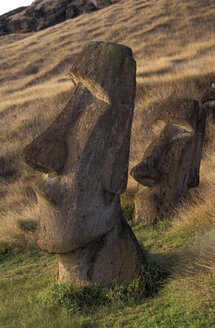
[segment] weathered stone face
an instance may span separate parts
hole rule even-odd
[[[190,99],[171,99],[160,105],[153,121],[153,129],[156,136],[145,152],[142,162],[131,170],[131,174],[134,179],[140,183],[138,192],[135,197],[135,220],[149,219],[152,222],[172,215],[174,206],[184,198],[188,197],[190,187],[198,186],[199,182],[199,171],[204,133],[205,125],[205,115],[204,110],[200,109],[197,101]]]
[[[206,113],[206,119],[207,117],[206,124],[206,130],[204,144],[207,145],[213,140],[212,135],[210,130],[210,126],[211,122],[213,125],[215,122],[215,82],[211,82],[209,87],[207,88],[206,89],[202,95],[201,100],[202,107],[203,107]]]
[[[215,82],[211,82],[210,86],[207,88],[206,89],[202,95],[201,100],[202,105],[205,106],[203,105],[210,107],[215,107]]]
[[[32,167],[47,174],[37,192],[41,214],[38,241],[39,247],[45,251],[64,255],[59,255],[59,259],[63,259],[71,264],[74,255],[84,251],[79,249],[87,247],[108,235],[112,233],[116,227],[120,227],[122,223],[119,194],[125,191],[127,183],[130,135],[134,104],[135,90],[135,65],[130,48],[114,44],[101,42],[93,42],[87,44],[70,70],[70,76],[75,85],[75,89],[71,98],[66,107],[46,131],[25,148],[22,155],[23,159]],[[85,267],[84,258],[80,255],[80,270],[88,272],[90,267]],[[135,255],[138,260],[134,268],[140,268],[141,258]],[[75,274],[74,280],[81,278],[85,280],[86,276]],[[116,278],[114,272],[112,272],[112,279]],[[64,273],[60,273],[60,277],[65,277]],[[108,283],[105,279],[99,282]],[[97,249],[98,256],[101,249]],[[135,274],[140,269],[135,269]],[[128,245],[128,241],[123,237]],[[105,258],[101,260],[105,263]],[[60,267],[64,267],[63,263]]]

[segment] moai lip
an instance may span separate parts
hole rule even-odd
[[[122,218],[119,195],[125,191],[127,184],[131,126],[135,99],[136,77],[136,66],[131,49],[124,46],[111,43],[99,42],[90,42],[85,46],[70,70],[70,76],[75,86],[74,92],[65,108],[49,127],[38,137],[23,150],[21,157],[26,163],[35,169],[47,174],[37,191],[38,202],[40,209],[40,219],[38,235],[38,244],[41,249],[48,252],[58,254],[60,280],[73,282],[90,281],[106,284],[114,282],[121,283],[127,283],[139,274],[143,260],[142,252],[131,230]],[[114,255],[119,254],[118,262]],[[98,275],[96,265],[101,271]]]
[[[134,179],[139,182],[138,191],[135,197],[135,221],[148,220],[152,222],[169,217],[173,214],[175,206],[181,201],[189,197],[189,188],[198,186],[199,182],[199,171],[205,127],[205,114],[204,110],[200,108],[197,101],[189,99],[172,98],[162,103],[158,109],[155,115],[152,126],[155,137],[144,153],[143,160],[131,170],[131,174]]]

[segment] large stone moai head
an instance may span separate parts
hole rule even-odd
[[[135,197],[135,220],[137,221],[146,219],[152,222],[169,217],[173,214],[174,207],[183,199],[188,197],[189,188],[198,186],[199,182],[199,171],[205,126],[205,114],[203,109],[200,109],[197,101],[190,99],[183,99],[173,98],[162,103],[158,109],[153,122],[153,129],[155,133],[155,137],[144,153],[143,160],[135,167],[131,171],[132,176],[139,184],[138,191]]]
[[[201,100],[202,105],[206,112],[207,116],[208,116],[211,114],[213,122],[215,122],[215,82],[211,82],[210,86],[207,88],[206,89],[202,95]]]
[[[127,283],[139,274],[143,255],[131,230],[122,219],[119,195],[125,191],[127,183],[130,136],[135,96],[135,80],[136,68],[131,49],[120,45],[102,42],[91,42],[84,47],[70,71],[70,76],[75,86],[72,96],[65,108],[50,126],[44,132],[25,148],[21,156],[27,164],[43,173],[43,182],[37,190],[37,194],[40,211],[40,221],[38,235],[38,244],[41,249],[48,252],[58,254],[59,266],[59,279],[72,282],[82,282],[89,281],[106,284],[114,282]]]
[[[210,143],[213,139],[213,128],[215,121],[215,82],[211,82],[209,87],[203,92],[201,99],[201,103],[206,113],[206,127],[204,143],[205,145],[209,145]],[[212,127],[212,131],[211,129]]]

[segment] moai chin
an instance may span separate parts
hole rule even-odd
[[[175,206],[182,200],[188,198],[189,192],[189,188],[198,186],[199,182],[199,171],[202,149],[205,127],[205,114],[204,109],[200,109],[197,101],[190,99],[171,98],[160,105],[155,116],[152,127],[155,134],[155,138],[147,148],[141,162],[131,170],[131,174],[134,179],[139,182],[137,194],[135,196],[135,221],[146,220],[155,224],[159,219],[164,219],[173,215]]]
[[[26,146],[21,156],[27,164],[35,169],[45,173],[43,182],[37,190],[37,195],[40,212],[40,218],[38,236],[38,245],[44,251],[57,254],[59,265],[59,280],[74,283],[82,283],[91,282],[104,284],[119,283],[126,284],[139,275],[143,261],[143,255],[140,247],[131,229],[122,218],[119,195],[125,191],[127,183],[130,137],[135,95],[135,83],[136,68],[131,49],[124,46],[111,43],[99,42],[91,42],[86,44],[70,71],[70,76],[75,86],[72,96],[65,108],[50,126],[38,137]]]

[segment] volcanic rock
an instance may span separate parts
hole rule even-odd
[[[5,14],[0,17],[0,35],[8,34],[13,33],[19,33],[37,31],[62,22],[67,19],[76,17],[84,13],[89,13],[98,9],[100,9],[112,4],[112,0],[36,0],[29,6],[25,7],[21,7]]]

